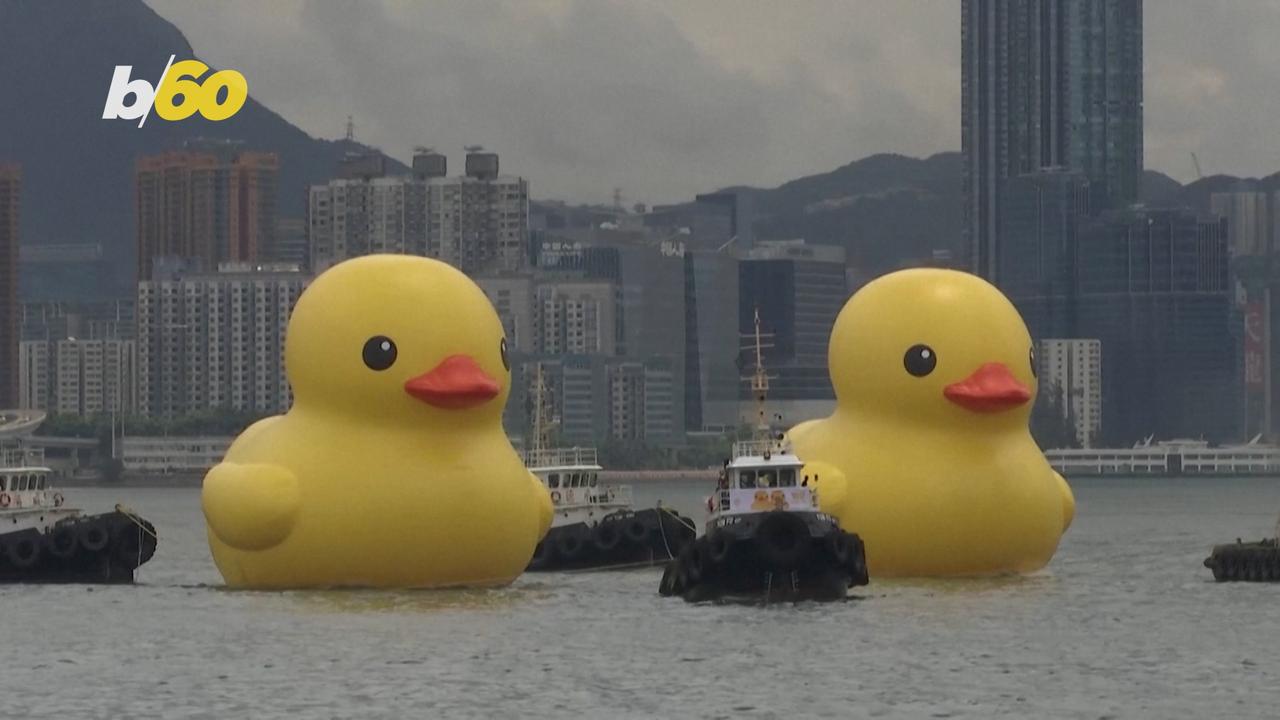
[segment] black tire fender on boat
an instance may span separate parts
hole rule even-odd
[[[564,559],[568,561],[574,560],[581,556],[585,549],[585,544],[580,533],[573,531],[565,531],[558,534],[555,540],[555,549],[557,554]]]
[[[639,544],[644,542],[649,538],[650,532],[649,526],[637,516],[633,516],[623,522],[623,534],[626,540],[630,542]]]
[[[837,565],[843,567],[849,564],[855,552],[854,542],[847,534],[839,530],[835,530],[827,536],[826,541],[827,550]]]
[[[28,569],[32,567],[39,561],[41,552],[41,544],[38,536],[32,531],[10,540],[6,545],[6,555],[11,565],[18,569]]]
[[[60,525],[49,531],[44,538],[46,548],[51,556],[61,560],[67,560],[74,557],[79,547],[76,531],[69,525]]]
[[[659,586],[659,595],[666,597],[679,594],[681,590],[678,586],[678,575],[679,575],[677,563],[668,563],[665,568]]]
[[[711,563],[715,565],[720,565],[726,562],[733,548],[736,539],[730,534],[724,531],[720,531],[712,534],[705,542],[706,552],[706,559]]]
[[[760,523],[756,533],[756,541],[761,560],[768,567],[774,570],[793,570],[803,558],[810,541],[808,529],[803,519],[793,514],[782,512],[774,512],[768,514]]]
[[[81,547],[91,553],[99,552],[109,544],[110,536],[106,528],[101,522],[89,521],[80,524],[77,528],[77,536]]]
[[[609,552],[615,549],[622,541],[622,533],[616,522],[601,522],[592,530],[592,542],[595,548],[602,552]]]

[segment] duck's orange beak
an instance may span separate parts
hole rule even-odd
[[[1016,379],[1004,364],[991,362],[984,364],[963,381],[951,384],[944,388],[944,396],[949,400],[971,411],[983,413],[992,413],[1004,411],[1027,403],[1032,398],[1028,388]]]
[[[429,372],[411,379],[405,383],[405,391],[410,395],[433,406],[444,409],[464,409],[481,405],[498,396],[501,390],[497,381],[485,372],[471,357],[464,355],[453,355],[445,359]]]

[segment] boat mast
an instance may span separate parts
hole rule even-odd
[[[756,429],[759,439],[770,439],[771,433],[765,407],[765,403],[769,387],[768,376],[764,368],[761,337],[761,324],[758,306],[754,312],[754,337],[755,369],[750,381],[754,399],[756,400],[758,424]]]
[[[544,449],[543,428],[543,393],[544,389],[543,382],[542,365],[540,361],[536,364],[535,379],[535,408],[533,422],[533,450],[535,454]]]

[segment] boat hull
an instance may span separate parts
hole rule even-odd
[[[736,515],[731,523],[713,528],[668,564],[659,587],[660,595],[681,597],[690,602],[718,600],[803,601],[807,600],[826,601],[846,599],[849,588],[868,584],[864,545],[856,535],[844,531],[829,517],[821,514],[778,511]]]
[[[1216,546],[1203,564],[1213,572],[1215,580],[1219,582],[1280,582],[1280,544],[1275,540],[1264,540],[1259,542],[1230,544]]]
[[[693,541],[696,533],[690,520],[667,508],[658,508],[636,511],[619,511],[607,515],[595,524],[580,522],[553,527],[537,548],[527,570],[531,572],[621,568],[647,566],[668,562]]]
[[[51,583],[128,584],[134,581],[134,571],[152,557],[156,548],[155,527],[147,521],[118,511],[65,520],[44,529],[27,529],[0,533],[0,583]]]

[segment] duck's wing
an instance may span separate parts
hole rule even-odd
[[[1063,496],[1063,533],[1067,530],[1073,522],[1075,511],[1075,502],[1073,493],[1065,479],[1062,475],[1054,471],[1054,476]]]
[[[539,517],[539,530],[537,540],[541,541],[546,535],[550,528],[554,517],[554,506],[547,488],[536,475],[529,471],[529,477],[533,485],[533,490],[538,505]]]
[[[300,504],[300,496],[297,478],[288,468],[272,464],[223,462],[213,467],[205,477],[202,492],[202,505],[207,522],[214,535],[225,544],[243,550],[261,550],[277,545],[287,537],[296,520]]]
[[[825,513],[836,514],[843,504],[848,493],[848,479],[839,469],[832,465],[819,461],[807,462],[803,467],[802,474],[807,486],[816,493],[818,507]]]

